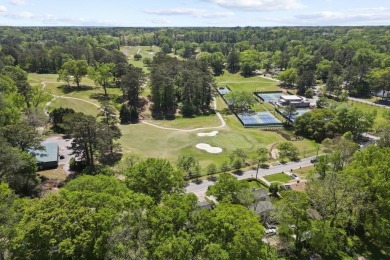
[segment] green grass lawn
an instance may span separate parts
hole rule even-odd
[[[243,182],[248,182],[249,186],[249,188],[253,188],[258,189],[260,188],[269,190],[268,189],[268,187],[263,185],[260,183],[256,181],[250,180],[240,180]]]
[[[97,116],[99,112],[98,108],[95,106],[91,104],[77,100],[60,98],[56,98],[49,107],[49,111],[53,110],[54,108],[65,107],[71,108],[77,112],[81,112],[88,115]]]
[[[383,117],[383,112],[386,111],[386,108],[382,108],[377,106],[361,103],[352,101],[348,101],[348,102],[351,106],[356,107],[366,112],[370,112],[376,110],[377,112],[377,116],[375,120],[375,126],[379,126],[384,125],[386,121]]]
[[[247,78],[243,77],[238,73],[236,74],[232,74],[226,71],[225,70],[223,75],[216,77],[216,82],[218,86],[223,86],[227,85],[231,90],[240,90],[253,93],[253,92],[270,91],[280,91],[280,88],[278,86],[278,82],[266,79],[259,77],[251,77]]]
[[[122,137],[119,142],[121,143],[124,153],[130,153],[148,157],[162,157],[174,162],[180,154],[193,154],[200,162],[201,166],[205,168],[208,164],[216,163],[218,167],[225,161],[229,161],[229,153],[238,148],[242,149],[249,154],[253,154],[260,147],[268,147],[274,143],[282,140],[282,137],[272,132],[261,132],[257,129],[244,129],[234,115],[224,116],[228,125],[223,128],[192,132],[184,132],[160,129],[140,123],[133,125],[121,125]],[[198,149],[194,146],[199,143],[206,143],[212,146],[223,148],[223,152],[219,154],[211,154]],[[209,132],[217,129],[220,133],[214,137],[198,137],[196,133],[203,132]],[[192,121],[188,121],[187,129],[195,126],[199,126],[199,121],[196,119]],[[139,137],[142,132],[142,138]]]
[[[123,46],[119,49],[128,57],[128,62],[136,67],[142,68],[147,74],[149,72],[149,68],[145,66],[142,60],[144,58],[148,57],[149,58],[153,59],[154,55],[161,50],[160,49],[160,48],[156,46]],[[134,60],[134,56],[138,52],[142,57],[143,58],[139,60]]]
[[[194,132],[185,132],[161,129],[141,123],[130,125],[121,125],[122,136],[120,142],[124,154],[135,154],[144,157],[158,157],[165,158],[175,163],[179,155],[188,153],[194,155],[199,161],[204,170],[209,164],[214,163],[219,167],[224,161],[229,161],[229,155],[233,150],[240,148],[250,156],[254,155],[257,149],[261,147],[270,148],[274,143],[286,141],[285,139],[276,133],[272,132],[260,131],[256,128],[243,128],[236,115],[222,115],[227,124],[224,128],[202,130]],[[57,74],[29,74],[30,84],[39,86],[42,82],[46,82],[46,90],[55,95],[72,97],[82,99],[99,105],[98,101],[94,96],[102,96],[104,92],[101,87],[96,87],[93,81],[87,78],[82,79],[82,86],[78,88],[64,89],[65,82],[57,82]],[[179,116],[174,120],[149,120],[147,121],[162,127],[185,129],[212,127],[220,126],[221,121],[213,114],[208,116],[201,116],[193,118],[183,118]],[[56,98],[48,109],[60,107],[69,107],[78,112],[82,112],[86,114],[96,116],[99,111],[94,105],[78,100]],[[218,79],[242,82],[254,85],[264,85],[268,89],[277,88],[275,83],[258,77],[247,79],[240,76],[227,73]],[[223,152],[219,154],[211,154],[194,147],[199,143],[206,143],[212,146],[223,148]],[[306,149],[310,150],[313,146],[312,142],[306,140],[294,143],[301,149]],[[216,137],[198,137],[196,133],[213,131],[218,129],[219,133]],[[121,96],[121,90],[116,88],[108,88],[109,97]],[[225,110],[227,106],[221,97],[216,97],[218,110]],[[264,105],[258,105],[257,109],[261,111],[269,108]],[[148,51],[149,46],[141,48],[141,54]],[[129,53],[133,53],[137,47],[129,48]],[[143,92],[148,94],[148,88]],[[144,55],[153,55],[147,53]]]
[[[180,116],[177,116],[176,119],[172,120],[157,120],[153,121],[153,124],[164,127],[173,128],[183,129],[183,130],[187,129],[202,128],[206,126],[207,127],[216,127],[221,125],[220,121],[215,114],[210,114],[212,115],[204,116],[199,116],[192,118],[184,118]]]
[[[294,173],[302,179],[306,179],[310,176],[313,171],[315,171],[315,167],[314,165],[310,165],[312,166],[305,167],[298,169],[293,170],[293,174]]]
[[[82,79],[80,89],[73,85],[70,87],[66,87],[66,82],[57,82],[58,74],[42,74],[30,73],[28,79],[32,86],[43,86],[42,82],[46,83],[45,90],[49,93],[58,96],[64,96],[82,99],[93,103],[97,105],[101,105],[100,104],[97,98],[102,96],[104,92],[103,88],[95,86],[94,82],[90,79],[86,77]],[[49,111],[55,108],[62,107],[68,107],[72,108],[77,112],[84,112],[85,114],[97,116],[98,111],[95,106],[86,102],[76,100],[68,99],[56,98],[49,107]],[[113,98],[122,94],[121,90],[118,88],[107,88],[107,92],[110,97]]]
[[[270,175],[264,177],[267,181],[272,182],[277,182],[288,183],[288,182],[293,179],[289,176],[283,173],[279,173]]]

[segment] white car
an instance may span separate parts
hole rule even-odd
[[[276,233],[276,229],[265,229],[265,233],[268,234],[275,234]]]

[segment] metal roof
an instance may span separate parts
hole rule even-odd
[[[44,147],[44,150],[34,150],[30,152],[35,155],[36,158],[38,163],[40,163],[58,161],[58,144],[56,143],[43,143],[40,145]]]

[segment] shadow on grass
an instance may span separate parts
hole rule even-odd
[[[123,154],[118,152],[119,153],[113,153],[113,154],[109,156],[105,156],[99,159],[101,160],[99,160],[103,165],[112,166],[113,166],[122,159]]]
[[[100,102],[108,101],[116,98],[117,96],[118,95],[108,94],[107,96],[102,93],[93,93],[95,94],[91,94],[90,97],[92,99],[98,100]]]
[[[368,258],[366,259],[390,259],[390,251],[384,252],[383,247],[379,247],[373,243],[373,241],[368,238],[364,237],[358,237],[359,239],[355,245],[354,251],[360,255],[361,255]],[[389,250],[389,248],[386,249]]]
[[[243,175],[243,171],[239,169],[240,170],[235,170],[234,169],[233,174],[240,176]]]
[[[64,94],[68,94],[74,92],[78,92],[92,90],[96,88],[94,87],[82,85],[78,86],[80,87],[74,86],[63,85],[56,88],[60,89]]]

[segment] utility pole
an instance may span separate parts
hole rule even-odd
[[[260,159],[258,159],[258,162],[256,172],[256,180],[258,178],[258,174],[260,165]]]

